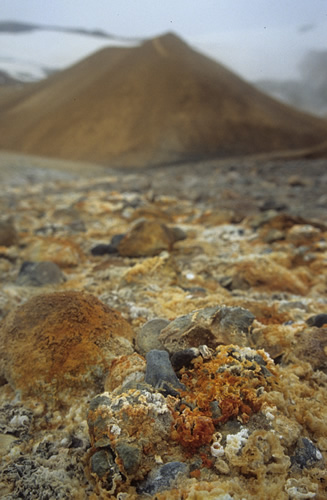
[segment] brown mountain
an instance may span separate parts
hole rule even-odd
[[[136,48],[106,48],[68,69],[13,94],[6,101],[0,100],[0,148],[33,154],[102,163],[113,166],[136,166],[176,162],[206,158],[249,154],[310,147],[324,141],[327,135],[327,122],[295,110],[268,97],[219,64],[193,50],[172,33],[148,41]]]

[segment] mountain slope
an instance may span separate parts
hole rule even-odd
[[[4,149],[63,158],[93,161],[114,166],[137,166],[175,162],[218,156],[228,156],[309,147],[324,141],[327,133],[327,123],[288,107],[266,96],[222,66],[193,50],[174,35],[169,34],[148,41],[139,47],[104,49],[66,70],[11,96],[10,102],[0,104],[0,147]]]

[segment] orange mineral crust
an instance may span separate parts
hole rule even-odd
[[[39,398],[53,403],[67,401],[68,395],[94,392],[101,389],[108,366],[117,353],[132,353],[131,342],[134,334],[132,329],[119,313],[100,302],[95,296],[78,292],[60,292],[36,296],[9,314],[1,326],[0,335],[0,349],[1,355],[0,368],[2,376],[23,396],[33,395]]]
[[[194,362],[194,368],[187,370],[181,369],[181,380],[188,389],[182,393],[182,402],[179,415],[175,413],[175,422],[171,437],[180,442],[183,446],[193,450],[212,441],[216,425],[223,424],[232,418],[237,418],[243,423],[247,423],[252,414],[259,411],[263,402],[262,395],[264,391],[271,389],[276,381],[274,363],[264,351],[254,351],[248,348],[240,348],[236,346],[220,346],[210,360],[204,361],[200,355]],[[220,415],[213,415],[213,405],[217,406]]]

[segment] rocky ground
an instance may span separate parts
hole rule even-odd
[[[326,461],[327,457],[327,285],[326,160],[281,160],[256,157],[140,170],[117,170],[7,155],[0,156],[1,197],[0,246],[0,451],[2,459],[0,473],[0,497],[6,499],[83,499],[87,498],[158,499],[325,499],[327,495]]]

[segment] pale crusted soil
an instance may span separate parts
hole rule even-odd
[[[324,466],[320,460],[316,467],[290,472],[290,461],[300,435],[310,439],[326,460],[327,355],[323,328],[309,328],[305,321],[312,315],[327,312],[326,293],[326,257],[327,253],[326,208],[327,162],[260,158],[237,159],[139,170],[119,170],[8,154],[0,154],[0,207],[2,218],[10,218],[17,230],[17,242],[11,247],[0,246],[0,319],[37,294],[73,290],[90,292],[110,307],[119,310],[137,333],[146,320],[159,317],[169,320],[198,309],[219,304],[248,308],[256,318],[251,335],[255,349],[265,349],[276,362],[277,388],[267,394],[267,414],[259,413],[249,424],[250,439],[240,455],[231,455],[227,469],[217,462],[216,469],[204,468],[192,479],[188,479],[188,491],[183,498],[217,498],[228,493],[238,500],[312,498],[324,500],[327,490]],[[25,406],[17,400],[5,380],[0,380],[0,441],[3,459],[0,478],[0,496],[9,500],[28,494],[27,498],[108,498],[97,493],[88,468],[89,441],[86,420],[89,397],[72,399],[70,407],[63,413],[46,408],[37,399]],[[109,243],[114,235],[128,231],[141,218],[160,221],[184,231],[186,238],[175,243],[174,248],[156,256],[136,258],[114,254],[94,256],[90,250],[99,243]],[[26,261],[56,261],[67,281],[43,287],[22,286],[17,283],[19,268]],[[182,498],[183,485],[175,494],[157,496],[162,499]],[[233,421],[225,432],[236,433]],[[168,460],[184,458],[172,453]]]

